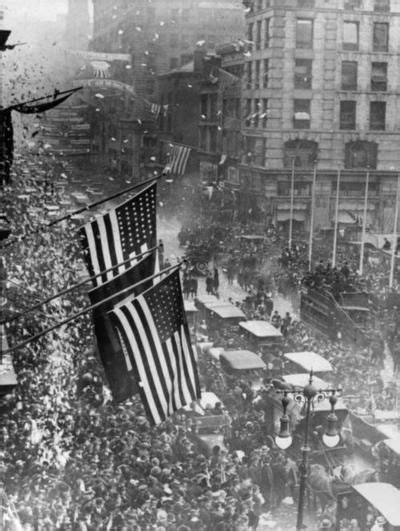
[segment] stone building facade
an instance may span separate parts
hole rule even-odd
[[[309,230],[313,168],[315,164],[317,171],[315,223],[316,228],[331,227],[333,222],[338,169],[340,169],[340,220],[344,225],[357,223],[362,213],[367,169],[370,173],[368,223],[371,229],[379,231],[393,231],[394,201],[398,171],[400,167],[400,126],[396,118],[400,104],[400,2],[396,0],[245,0],[248,40],[252,47],[247,55],[242,87],[244,116],[242,123],[243,145],[240,178],[243,190],[256,197],[266,218],[283,227],[289,223],[292,170],[295,176],[294,218],[300,230]]]

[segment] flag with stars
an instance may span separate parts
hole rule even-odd
[[[200,398],[200,388],[195,357],[190,340],[190,336],[185,314],[179,274],[177,270],[137,297],[125,299],[109,313],[110,319],[125,347],[130,361],[131,369],[135,374],[140,395],[148,418],[156,425],[164,421],[176,411]]]
[[[122,273],[137,262],[135,257],[153,247],[157,245],[156,224],[156,183],[152,183],[141,192],[122,204],[109,210],[103,215],[95,218],[80,229],[80,236],[85,255],[85,259],[90,276],[94,276],[123,262],[132,258],[132,260],[124,265],[116,267],[93,280],[94,287],[98,286]],[[156,252],[153,256],[154,263],[153,272],[156,268]]]

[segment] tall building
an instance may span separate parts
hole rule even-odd
[[[87,50],[89,42],[91,29],[89,14],[89,0],[68,0],[68,9],[66,29],[66,36],[65,40],[69,49],[83,50]]]
[[[94,0],[94,23],[92,47],[95,51],[107,52],[130,53],[132,58],[132,74],[135,81],[135,88],[138,94],[148,97],[154,94],[156,87],[156,77],[193,60],[193,52],[198,42],[203,43],[208,51],[213,51],[217,44],[242,38],[244,34],[244,22],[243,7],[238,0],[221,0],[217,2],[210,0]]]
[[[355,224],[362,214],[367,168],[370,172],[368,211],[368,224],[372,230],[393,231],[394,202],[397,172],[400,168],[400,126],[396,117],[400,106],[400,0],[243,0],[246,10],[247,33],[251,48],[246,58],[243,88],[244,115],[242,124],[243,146],[240,177],[243,193],[253,201],[257,200],[264,217],[283,228],[288,225],[291,211],[297,228],[308,230],[310,221],[312,179],[314,164],[317,170],[315,228],[331,227],[335,213],[337,170],[341,168],[339,218],[343,226]],[[292,184],[292,168],[295,176],[293,210],[290,202]]]

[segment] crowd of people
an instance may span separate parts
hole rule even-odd
[[[113,403],[94,349],[94,338],[89,314],[78,319],[12,353],[19,383],[14,393],[3,398],[2,409],[5,420],[1,433],[0,469],[3,487],[23,529],[92,531],[105,529],[120,530],[256,529],[260,517],[279,504],[271,494],[271,478],[268,461],[282,472],[275,472],[276,496],[285,498],[277,485],[286,463],[272,453],[277,450],[259,446],[252,429],[247,433],[253,444],[248,449],[234,436],[223,452],[216,448],[210,457],[203,455],[195,444],[192,427],[186,416],[177,416],[156,429],[151,427],[136,396],[122,405]],[[35,303],[77,281],[77,275],[84,267],[73,225],[59,224],[50,229],[34,230],[50,219],[42,202],[60,206],[57,216],[63,212],[68,194],[48,187],[53,162],[41,165],[28,165],[24,157],[17,157],[14,168],[13,185],[3,196],[16,241],[4,249],[10,314],[18,313]],[[82,309],[88,303],[85,291],[82,287],[6,325],[9,341],[12,347]],[[265,463],[266,471],[261,480],[255,473],[261,459]],[[243,417],[232,422],[234,427],[252,421]],[[27,193],[26,173],[21,170],[28,167],[30,173]]]
[[[0,479],[23,529],[88,531],[123,530],[238,530],[273,528],[287,531],[293,526],[298,480],[297,463],[274,445],[264,410],[254,405],[256,396],[247,382],[238,380],[232,387],[226,387],[219,363],[207,356],[198,360],[203,387],[222,397],[228,421],[222,444],[214,446],[208,454],[200,451],[191,413],[180,414],[155,429],[149,425],[137,395],[122,405],[113,402],[95,351],[91,321],[88,314],[13,353],[18,382],[15,392],[3,399],[2,410],[6,420],[1,430]],[[42,201],[65,208],[69,193],[48,186],[56,162],[28,164],[24,157],[16,157],[12,187],[2,197],[16,236],[25,236],[4,249],[10,310],[14,314],[77,281],[77,275],[84,267],[73,225],[57,224],[49,230],[35,231],[36,227],[51,219]],[[267,275],[262,249],[265,244],[273,246],[270,256],[279,257],[277,236],[271,230],[262,243],[234,237],[230,231],[228,245],[218,236],[227,252],[216,257],[220,265],[210,273],[209,292],[218,293],[222,271],[231,283],[240,283],[249,293],[241,305],[248,317],[266,319],[282,330],[284,337],[281,351],[314,350],[330,360],[335,367],[334,380],[342,385],[344,395],[352,396],[352,409],[360,411],[396,407],[393,389],[380,377],[384,359],[370,346],[356,350],[342,343],[318,339],[289,314],[281,315],[273,309],[273,294],[277,284],[272,273]],[[16,320],[7,327],[12,346],[77,312],[88,304],[85,289],[81,288]],[[30,174],[29,193],[26,192],[26,166]],[[248,267],[248,281],[243,281],[243,267]],[[184,280],[198,280],[191,272]],[[58,170],[68,174],[68,166]],[[321,521],[327,517],[326,512],[321,514]]]

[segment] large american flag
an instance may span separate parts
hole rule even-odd
[[[159,424],[176,411],[200,398],[200,387],[195,358],[191,343],[186,319],[178,270],[177,270],[137,297],[127,299],[115,307],[109,314],[111,321],[127,350],[137,381],[140,395],[148,417],[154,424]]]
[[[166,172],[177,175],[184,175],[186,171],[186,168],[191,151],[191,148],[187,146],[176,144],[171,144],[170,146],[169,161],[165,169]]]
[[[138,392],[135,376],[132,371],[132,365],[123,343],[120,339],[110,321],[108,314],[118,303],[133,295],[137,296],[148,289],[153,285],[152,279],[154,264],[153,256],[149,254],[118,276],[92,289],[88,293],[91,305],[103,303],[92,311],[94,330],[97,341],[97,347],[114,400],[119,403]],[[150,279],[140,284],[136,284],[144,279]],[[111,300],[106,300],[111,296],[114,296]]]
[[[103,271],[132,258],[132,262],[116,268],[96,278],[93,282],[94,286],[98,286],[122,273],[132,265],[136,263],[135,256],[146,251],[150,248],[155,247],[157,243],[156,226],[156,183],[152,183],[137,195],[118,206],[113,208],[85,225],[80,230],[80,235],[90,276],[97,275]],[[156,252],[153,259],[156,259]]]

